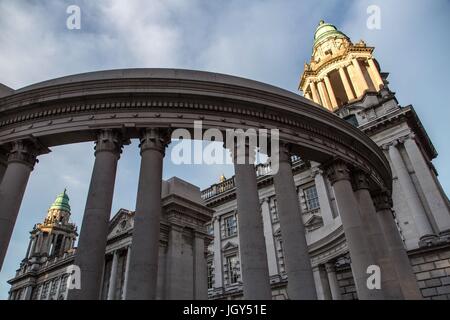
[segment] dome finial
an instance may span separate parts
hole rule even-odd
[[[325,22],[322,18],[319,22],[319,25],[321,25],[325,23]]]

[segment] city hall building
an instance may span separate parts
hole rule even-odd
[[[310,63],[305,64],[299,87],[306,99],[283,93],[285,101],[293,99],[306,107],[298,110],[310,121],[297,132],[287,128],[281,142],[280,172],[272,176],[270,162],[238,169],[233,177],[221,176],[215,184],[204,190],[175,177],[162,183],[161,189],[150,190],[149,202],[138,200],[136,212],[121,208],[103,228],[106,239],[103,254],[95,256],[96,273],[91,272],[81,254],[83,249],[90,252],[95,239],[84,235],[90,242],[81,240],[84,234],[98,229],[97,221],[84,218],[78,248],[74,247],[79,229],[70,220],[71,211],[68,194],[64,190],[49,208],[44,220],[31,230],[30,242],[14,278],[10,280],[10,300],[32,299],[41,300],[71,298],[67,289],[70,265],[81,265],[82,275],[98,284],[81,298],[121,299],[146,297],[160,299],[239,299],[246,298],[350,300],[355,299],[450,299],[450,203],[440,184],[432,160],[438,155],[412,105],[400,106],[389,86],[388,73],[383,72],[373,54],[374,49],[362,41],[354,43],[333,25],[321,21],[316,29]],[[239,111],[241,124],[250,125],[255,117],[268,120],[264,124],[282,123],[286,126],[296,126],[295,118],[284,121],[279,118],[251,108],[259,96],[270,106],[270,94],[283,94],[258,83],[224,78],[219,87],[233,84],[252,89],[239,96],[240,105],[249,105],[247,111]],[[202,114],[202,98],[188,106],[179,101],[162,101],[150,107],[191,108],[197,118],[215,125],[235,123],[220,112],[234,112],[233,99],[226,107],[209,104]],[[144,111],[139,110],[145,103],[137,101],[135,106],[119,99],[118,107],[128,108],[124,127],[131,132]],[[368,290],[365,285],[367,266],[376,263],[381,269],[381,290]],[[72,82],[109,79],[107,74],[90,78],[82,75],[66,82],[57,79],[25,90],[28,94],[51,85],[68,85]],[[143,223],[144,204],[161,213],[158,226]],[[152,144],[148,149],[162,148],[158,144],[164,137],[153,132],[153,136],[141,138],[141,145]],[[153,283],[152,295],[141,294],[129,281],[146,283]],[[363,159],[358,158],[372,142],[377,151]],[[382,164],[369,161],[378,155],[387,160],[385,171],[378,169]],[[294,140],[299,144],[305,131],[308,147],[294,149]],[[190,117],[180,111],[171,121],[180,123]],[[162,86],[176,86],[162,76],[155,76]],[[159,236],[156,242],[142,235],[152,230]],[[83,115],[86,122],[96,109],[94,103]],[[153,260],[145,265],[143,252],[153,252]],[[164,112],[154,109],[152,119],[164,119]],[[141,154],[150,163],[156,162],[141,146]],[[13,120],[0,117],[0,126],[12,125]],[[97,151],[110,137],[105,135],[97,141]],[[3,87],[0,100],[15,93]],[[193,79],[198,82],[212,81],[220,76]],[[18,127],[7,127],[9,136],[20,131]],[[340,133],[341,129],[355,135],[350,140]],[[45,136],[41,143],[61,144]],[[111,118],[98,116],[97,126]],[[83,141],[71,131],[67,135],[73,140]],[[141,164],[140,181],[147,168]],[[101,174],[95,167],[92,179]],[[332,143],[334,136],[345,143]],[[367,136],[373,141],[359,144]],[[121,111],[117,110],[114,117],[120,118]],[[70,116],[75,119],[80,108]],[[98,101],[100,110],[107,107]],[[43,104],[47,96],[39,96]],[[145,226],[143,232],[136,221]],[[318,156],[328,151],[330,156]],[[49,135],[59,132],[57,127]],[[316,125],[325,116],[324,122]]]

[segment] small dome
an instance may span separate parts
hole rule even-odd
[[[59,194],[53,204],[51,205],[50,210],[54,209],[70,212],[69,198],[66,192],[66,189],[64,189],[63,193]]]
[[[322,19],[319,23],[318,27],[316,29],[314,37],[314,44],[315,46],[318,42],[323,40],[329,37],[335,36],[340,38],[344,38],[348,39],[348,38],[345,34],[340,31],[333,25],[329,23],[325,23]]]

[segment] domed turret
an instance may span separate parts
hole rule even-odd
[[[70,212],[69,198],[66,192],[67,192],[65,188],[63,192],[64,193],[59,194],[53,204],[51,205],[50,210],[59,210],[63,211]]]
[[[329,23],[325,23],[323,20],[321,20],[315,32],[314,37],[314,46],[315,46],[320,42],[330,37],[342,38],[349,39],[345,34],[340,31],[333,25]]]

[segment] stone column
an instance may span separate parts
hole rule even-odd
[[[2,180],[5,172],[6,172],[7,164],[8,160],[7,162],[8,157],[7,157],[6,153],[1,150],[0,151],[0,184]]]
[[[214,238],[213,242],[214,254],[214,287],[217,288],[223,287],[222,268],[222,258],[221,235],[220,216],[216,216],[213,218],[214,232]]]
[[[332,110],[331,102],[330,101],[327,90],[323,81],[319,81],[318,83],[318,87],[322,103],[323,104],[321,105],[330,110]]]
[[[278,172],[273,178],[277,201],[278,212],[280,223],[280,227],[285,255],[285,262],[288,281],[287,289],[289,298],[295,300],[308,300],[317,299],[313,274],[307,245],[305,235],[305,230],[292,172],[291,161],[291,157],[288,145],[280,143],[279,162],[279,168]]]
[[[156,298],[157,277],[159,253],[161,203],[162,176],[163,168],[163,160],[166,146],[170,140],[167,130],[157,129],[147,129],[143,131],[140,141],[141,155],[141,163],[134,225],[132,245],[131,250],[130,271],[127,290],[127,299],[138,299],[147,300]]]
[[[359,92],[358,96],[359,96],[363,95],[365,91],[369,89],[369,87],[367,83],[360,65],[358,60],[359,59],[356,58],[352,59],[352,64],[354,68],[356,75],[356,79],[357,83],[356,84],[360,92]]]
[[[119,133],[109,129],[103,130],[98,134],[95,149],[95,160],[88,193],[74,265],[79,266],[81,273],[81,289],[70,289],[67,297],[71,300],[96,300],[100,298],[101,284],[109,222],[113,197],[117,165],[120,155],[123,143],[122,139]]]
[[[316,292],[317,300],[327,300],[325,296],[325,289],[323,285],[320,267],[318,266],[314,266],[316,267],[312,268],[313,276],[315,281],[314,286],[314,288]],[[290,295],[289,298],[290,299],[291,299]]]
[[[325,83],[329,96],[332,108],[333,109],[338,107],[338,103],[335,96],[330,80],[327,74],[326,76],[325,74],[324,79]]]
[[[346,73],[344,67],[340,67],[339,70],[340,77],[342,81],[347,97],[349,101],[350,101],[356,98],[354,94],[353,93],[352,88]]]
[[[122,292],[122,300],[125,300],[126,298],[126,294],[128,282],[129,272],[130,258],[131,252],[131,248],[129,245],[127,248],[126,259],[126,263],[124,275],[123,289]]]
[[[389,156],[393,165],[402,189],[402,193],[411,211],[420,239],[426,239],[434,235],[431,225],[425,212],[416,189],[415,188],[398,148],[398,142],[394,141],[389,147]]]
[[[350,179],[350,172],[346,164],[341,161],[336,161],[327,167],[327,174],[334,189],[336,201],[338,206],[351,259],[351,266],[354,277],[357,293],[360,300],[373,299],[384,299],[381,290],[377,289],[370,290],[366,285],[368,274],[366,273],[368,266],[376,264],[375,260],[371,254],[361,219],[361,215],[359,211],[358,204],[354,195]]]
[[[379,223],[388,247],[389,256],[395,268],[404,299],[409,300],[416,299],[422,299],[422,297],[417,281],[416,277],[412,269],[411,264],[392,213],[391,209],[392,205],[392,201],[388,193],[385,191],[377,194],[374,198],[374,202]]]
[[[264,235],[267,253],[268,260],[269,276],[278,275],[278,269],[277,258],[274,240],[273,234],[272,221],[269,204],[270,198],[266,197],[261,200],[261,208],[263,220]]]
[[[342,298],[341,293],[336,274],[334,263],[327,263],[326,262],[325,267],[327,274],[328,281],[331,293],[332,299],[333,300],[341,300]]]
[[[238,219],[239,245],[243,283],[244,299],[251,300],[271,300],[272,296],[269,275],[267,258],[259,198],[254,164],[254,150],[248,150],[248,146],[242,146],[238,145],[236,150],[232,150],[234,161],[236,191]],[[246,155],[245,162],[240,161],[239,151],[245,147]]]
[[[314,167],[311,171],[315,181],[315,184],[319,200],[320,208],[321,215],[323,220],[324,226],[327,225],[332,224],[334,220],[332,209],[330,204],[330,200],[325,180],[324,179],[323,172],[320,168]]]
[[[194,300],[208,300],[207,271],[207,264],[205,256],[205,243],[204,234],[198,232],[194,232],[194,286]]]
[[[354,173],[355,195],[358,202],[363,226],[372,254],[381,270],[381,289],[383,292],[385,299],[394,300],[404,299],[401,289],[398,278],[389,253],[387,244],[382,232],[381,227],[377,218],[375,207],[369,191],[369,180],[365,173],[358,171]]]
[[[322,104],[320,98],[319,94],[316,87],[316,83],[311,81],[310,84],[311,91],[313,100],[315,102],[318,104]]]
[[[36,158],[38,154],[43,153],[33,142],[27,141],[15,141],[12,145],[8,158],[8,164],[0,185],[0,271],[3,263],[22,201],[29,177],[37,160]]]
[[[114,250],[113,254],[113,258],[109,280],[109,284],[107,296],[107,300],[114,300],[116,288],[117,273],[118,259],[118,252]]]
[[[376,89],[379,90],[384,86],[384,83],[380,75],[378,68],[377,68],[373,59],[374,58],[370,58],[367,60],[368,62],[371,78],[372,80],[375,85]]]
[[[415,136],[412,135],[406,139],[404,143],[405,148],[410,160],[424,195],[431,210],[432,215],[440,232],[450,231],[450,215],[449,208],[445,199],[438,186],[438,182],[418,146],[415,140]]]

